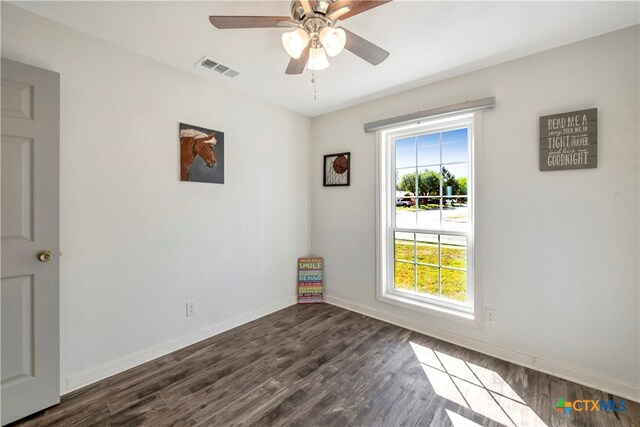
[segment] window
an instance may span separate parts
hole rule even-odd
[[[474,318],[473,253],[473,190],[474,186],[473,173],[474,115],[460,116],[381,132],[378,155],[380,174],[378,193],[379,209],[378,257],[380,270],[378,295],[381,300],[419,309],[457,315],[469,319]]]

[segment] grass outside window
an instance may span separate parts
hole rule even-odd
[[[395,239],[395,265],[394,278],[395,288],[435,296],[440,295],[444,298],[462,302],[466,301],[467,290],[466,279],[467,257],[466,238],[462,236],[447,236],[441,235],[438,240],[438,235],[422,235],[418,233]],[[406,239],[410,236],[415,236],[413,240]]]

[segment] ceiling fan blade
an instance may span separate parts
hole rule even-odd
[[[286,28],[294,27],[298,28],[299,26],[295,21],[291,20],[287,21],[278,21],[277,23],[277,27],[281,27]]]
[[[333,11],[327,15],[327,18],[333,21],[340,19],[343,15],[347,14],[350,10],[350,8],[345,6],[345,7],[340,8]]]
[[[291,59],[284,73],[290,75],[295,75],[300,74],[303,72],[309,57],[310,43],[303,51],[301,55],[298,59],[291,58]]]
[[[281,27],[283,22],[292,22],[291,18],[286,16],[210,16],[209,19],[213,26],[219,29],[259,28]]]
[[[346,35],[346,39],[345,48],[366,61],[374,65],[378,65],[388,57],[390,53],[376,45],[357,35],[341,27],[345,31]]]
[[[382,5],[393,0],[339,0],[331,4],[330,9],[330,13],[332,13],[343,7],[349,7],[349,11],[343,15],[338,18],[344,20],[348,18]]]
[[[305,15],[308,16],[313,13],[313,10],[310,4],[309,0],[300,0],[301,5],[303,9]]]

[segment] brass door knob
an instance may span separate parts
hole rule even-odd
[[[44,251],[40,251],[37,255],[37,259],[42,262],[49,262],[53,257],[53,255],[51,251],[47,250],[42,250]]]

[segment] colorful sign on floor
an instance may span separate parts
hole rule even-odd
[[[311,258],[298,258],[298,301],[300,304],[311,303],[323,303],[323,258],[319,257],[315,257]]]

